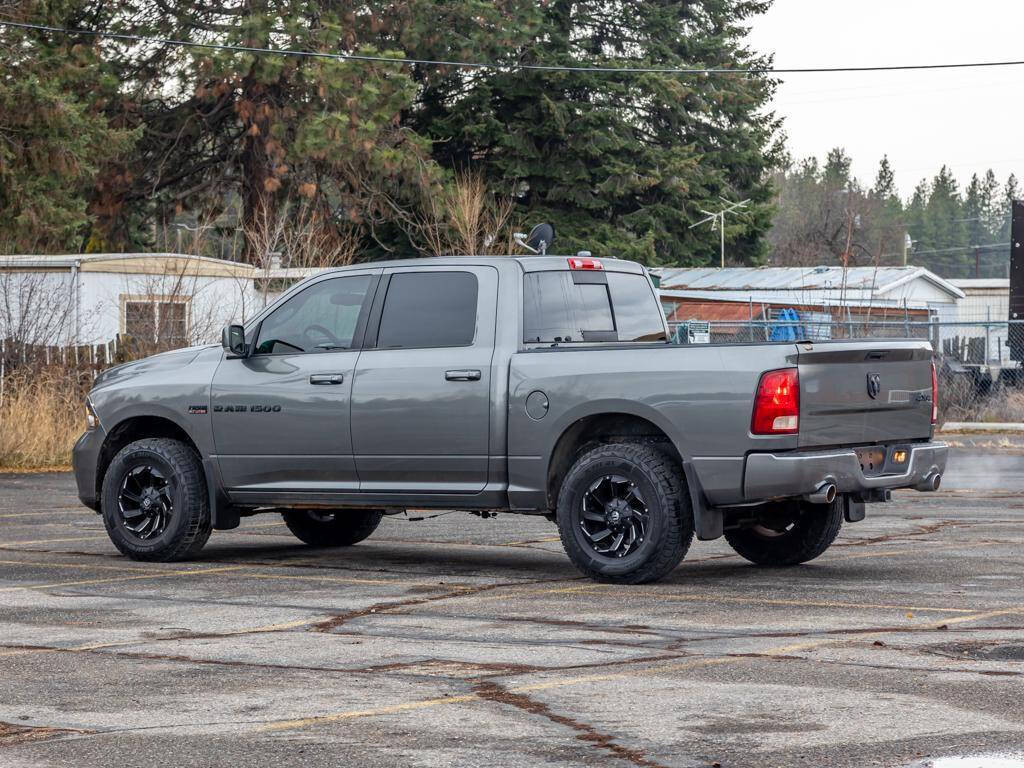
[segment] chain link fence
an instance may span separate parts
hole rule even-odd
[[[794,315],[767,321],[694,321],[669,324],[673,342],[680,344],[741,344],[808,340],[917,339],[929,340],[934,351],[940,382],[940,421],[1024,422],[1024,370],[1020,363],[1011,359],[1009,340],[1019,335],[1024,340],[1024,321],[1002,322],[983,321],[947,322],[909,317],[894,319],[838,321],[798,318]]]

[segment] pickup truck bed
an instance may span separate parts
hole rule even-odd
[[[93,425],[75,447],[75,466],[81,500],[102,513],[115,546],[138,559],[181,559],[199,550],[213,528],[233,528],[243,515],[279,511],[299,538],[317,545],[347,545],[367,536],[384,515],[418,507],[543,514],[558,523],[567,552],[581,570],[599,579],[637,583],[662,577],[683,557],[694,532],[703,540],[723,535],[747,558],[760,563],[804,562],[827,549],[842,522],[863,518],[865,502],[885,501],[890,488],[936,489],[945,467],[946,447],[932,441],[935,395],[932,350],[926,341],[888,340],[678,346],[667,343],[667,327],[653,286],[643,266],[618,260],[550,256],[428,259],[367,264],[325,272],[300,283],[246,324],[225,329],[223,347],[185,349],[112,369],[99,376],[87,405]]]

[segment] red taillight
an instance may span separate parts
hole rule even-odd
[[[799,383],[798,372],[796,367],[766,372],[762,375],[755,395],[751,430],[753,434],[793,434],[798,432],[799,420]]]
[[[931,368],[931,391],[932,397],[931,424],[937,424],[938,410],[938,392],[937,373],[935,363],[932,361]]]
[[[566,260],[571,270],[604,270],[603,263],[596,259],[587,257],[571,257]]]

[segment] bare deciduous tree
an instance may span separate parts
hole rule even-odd
[[[74,281],[68,272],[23,271],[4,264],[0,259],[0,338],[9,340],[19,344],[40,345],[58,345],[70,343],[74,337],[75,311]]]
[[[407,218],[409,232],[423,243],[422,248],[429,255],[475,255],[512,253],[514,246],[512,220],[515,206],[511,196],[501,197],[492,193],[481,176],[468,172],[459,172],[453,182],[439,194],[424,202],[422,211]]]

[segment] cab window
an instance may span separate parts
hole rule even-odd
[[[333,278],[316,283],[298,293],[269,315],[261,324],[254,354],[292,354],[325,352],[351,348],[360,316],[372,278],[368,275]]]
[[[382,349],[432,348],[466,346],[473,344],[476,330],[478,287],[476,275],[468,272],[439,271],[397,273],[391,276],[382,312],[376,346]]]

